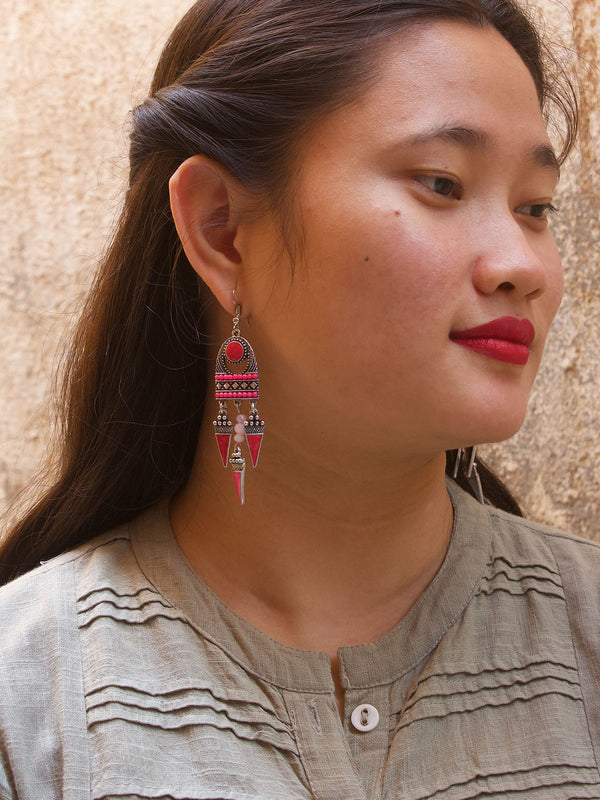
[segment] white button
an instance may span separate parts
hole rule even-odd
[[[378,726],[380,719],[379,713],[374,706],[367,704],[363,704],[354,709],[351,716],[351,721],[355,729],[361,732],[368,732],[374,729]]]

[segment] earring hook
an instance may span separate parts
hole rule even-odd
[[[235,311],[235,315],[240,318],[241,312],[241,305],[237,299],[236,297],[237,287],[237,286],[233,289],[232,296],[233,302],[236,310]]]

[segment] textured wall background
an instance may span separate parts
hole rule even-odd
[[[126,117],[131,106],[143,98],[157,54],[174,23],[191,4],[191,0],[52,0],[0,0],[2,62],[0,119],[4,142],[0,152],[0,203],[3,211],[0,232],[0,364],[0,503],[7,503],[31,477],[49,435],[52,411],[48,403],[50,380],[60,337],[73,320],[118,207],[126,172]],[[565,261],[566,293],[546,354],[524,429],[510,442],[485,449],[487,456],[520,496],[530,516],[600,541],[600,397],[598,375],[600,360],[600,282],[597,275],[600,252],[599,64],[600,0],[537,0],[537,11],[553,38],[562,41],[578,57],[583,126],[580,152],[569,161],[558,200],[561,214],[554,226]]]

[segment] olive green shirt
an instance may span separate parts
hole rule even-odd
[[[344,720],[337,711],[328,656],[284,647],[238,617],[197,578],[173,539],[165,503],[132,522],[44,565],[0,590],[0,800],[76,800],[107,798],[198,800],[423,800],[600,798],[600,640],[600,547],[481,506],[449,482],[456,516],[451,543],[441,570],[413,608],[390,633],[373,643],[342,648],[338,658],[345,695]]]

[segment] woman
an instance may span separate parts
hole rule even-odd
[[[490,504],[519,510],[495,477],[483,469],[484,504],[463,489],[481,493],[470,447],[508,437],[518,430],[562,289],[560,262],[548,224],[559,166],[570,145],[575,121],[567,95],[545,70],[536,32],[521,11],[509,1],[201,0],[184,17],[162,55],[148,100],[133,113],[130,185],[118,229],[84,313],[69,369],[61,474],[3,546],[4,579],[43,565],[7,585],[0,596],[3,657],[0,673],[0,798],[111,797],[357,800],[361,798],[600,797],[597,611],[598,547],[523,521]],[[564,110],[567,134],[557,156],[548,138],[543,117],[552,102]]]

